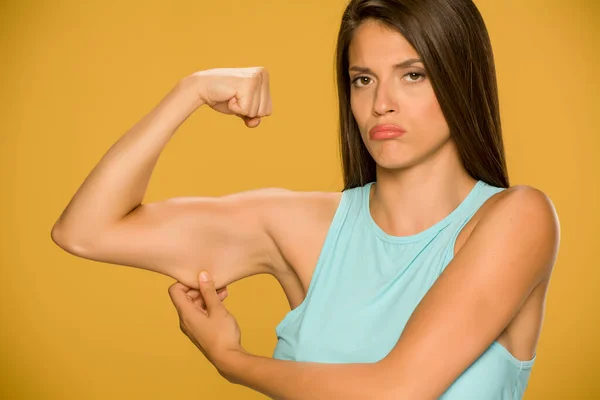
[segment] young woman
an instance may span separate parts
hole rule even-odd
[[[141,203],[158,155],[183,121],[201,105],[243,118],[248,127],[256,127],[262,118],[271,114],[268,75],[264,68],[218,69],[198,72],[182,79],[162,101],[110,149],[76,193],[52,230],[53,241],[66,250],[81,257],[156,271],[179,281],[168,289],[179,314],[181,328],[225,378],[277,399],[521,399],[527,384],[541,327],[547,288],[558,249],[559,223],[552,203],[544,193],[529,186],[509,186],[502,141],[493,57],[486,27],[471,0],[351,0],[343,15],[336,54],[342,154],[345,186],[341,193],[297,192],[280,189],[262,189],[215,198],[178,198],[151,204]],[[271,273],[282,285],[292,309],[277,327],[278,342],[273,359],[251,355],[241,347],[238,325],[221,302],[227,284],[257,273]],[[208,271],[208,281],[197,280],[201,270]]]

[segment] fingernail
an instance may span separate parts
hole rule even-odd
[[[200,276],[200,280],[206,282],[210,280],[209,276],[207,272],[203,271],[204,272],[201,272]]]

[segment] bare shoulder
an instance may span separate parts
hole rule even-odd
[[[548,195],[539,189],[526,185],[517,185],[500,192],[498,197],[489,208],[486,214],[488,219],[494,218],[498,219],[502,216],[508,220],[514,220],[519,223],[525,225],[531,225],[530,231],[535,232],[558,232],[560,227],[557,213],[553,203]]]
[[[488,233],[488,240],[497,240],[499,235],[507,235],[511,232],[519,232],[519,235],[511,235],[505,239],[512,242],[516,247],[526,242],[536,246],[530,250],[539,257],[548,260],[546,264],[548,277],[551,271],[558,249],[560,238],[560,225],[557,213],[553,203],[548,195],[539,189],[526,185],[517,185],[509,188],[493,196],[486,203],[482,209],[483,213],[479,218],[476,230]]]
[[[515,185],[495,194],[488,199],[483,204],[464,227],[459,234],[457,238],[454,253],[456,254],[464,244],[470,236],[477,224],[484,219],[490,219],[492,214],[497,218],[502,219],[507,218],[507,221],[511,219],[518,218],[524,221],[530,221],[536,219],[540,219],[547,222],[545,225],[538,225],[535,229],[549,232],[558,229],[558,218],[553,204],[549,196],[540,190],[528,185]]]

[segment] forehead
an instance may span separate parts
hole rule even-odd
[[[417,52],[403,36],[397,31],[391,29],[376,21],[370,20],[366,20],[359,25],[355,32],[348,49],[349,63],[351,67],[354,63],[363,65],[372,62],[396,62],[400,59],[415,58],[419,57]]]

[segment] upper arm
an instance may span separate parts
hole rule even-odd
[[[207,270],[213,277],[218,288],[247,276],[262,273],[273,273],[279,259],[273,238],[268,234],[265,224],[269,210],[279,200],[275,194],[290,192],[284,189],[259,189],[220,197],[179,197],[153,203],[140,205],[119,222],[100,232],[94,232],[83,242],[73,238],[60,239],[61,233],[53,234],[53,239],[63,248],[71,253],[87,259],[145,269],[170,276],[190,287],[197,287],[197,275],[202,270]]]
[[[557,216],[551,201],[540,190],[520,185],[497,201],[478,223],[465,243],[419,304],[410,318],[395,347],[381,363],[392,382],[397,382],[396,393],[405,393],[411,398],[437,398],[449,387],[456,378],[488,348],[510,322],[536,285],[549,278],[557,254],[560,234]]]

